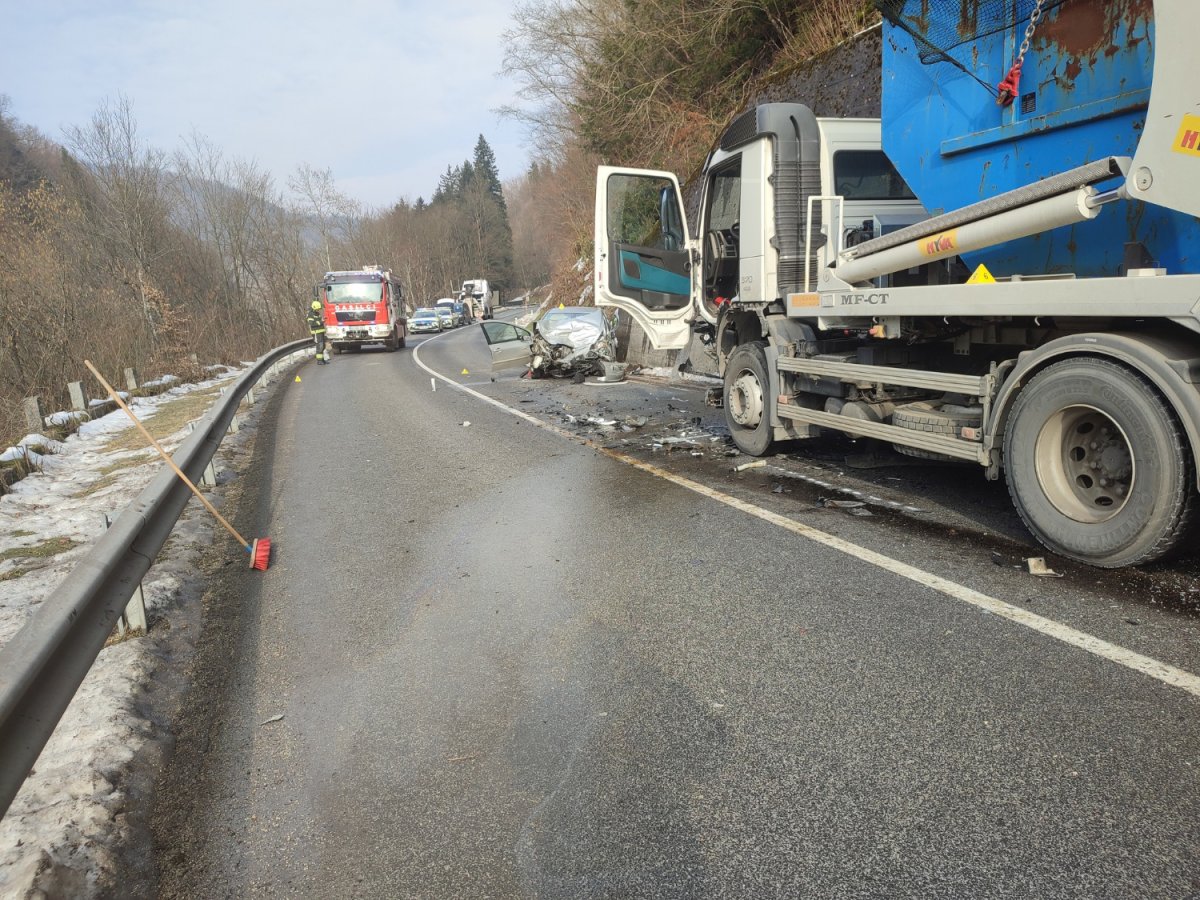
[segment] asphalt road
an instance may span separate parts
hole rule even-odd
[[[739,473],[700,390],[656,384],[584,385],[488,377],[481,337],[473,327],[386,352],[343,355],[322,369],[309,364],[272,399],[244,485],[276,553],[265,576],[229,569],[209,597],[195,689],[180,717],[178,748],[153,821],[162,896],[461,897],[1183,897],[1200,895],[1200,697],[1167,679],[968,601],[980,595],[1194,676],[1200,669],[1195,569],[1187,565],[1115,575],[1047,560],[1064,578],[1033,578],[1021,561],[1038,552],[1007,507],[1003,489],[960,467],[916,467],[847,442],[818,444]],[[540,428],[432,378],[422,364],[555,428]]]

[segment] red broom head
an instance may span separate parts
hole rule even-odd
[[[271,547],[271,542],[269,538],[259,538],[253,540],[250,555],[250,567],[254,569],[264,571],[268,569]]]

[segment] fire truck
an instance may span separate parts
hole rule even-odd
[[[326,272],[322,281],[314,290],[314,296],[323,303],[327,340],[334,354],[350,349],[356,351],[366,344],[382,344],[389,352],[405,347],[407,332],[407,312],[401,283],[390,271],[377,265],[366,265],[360,270]]]

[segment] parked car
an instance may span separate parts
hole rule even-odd
[[[409,331],[414,333],[425,332],[440,332],[442,328],[441,321],[438,312],[435,308],[418,308],[408,320]]]
[[[440,315],[447,314],[449,319],[450,324],[444,327],[457,327],[465,323],[461,311],[461,305],[452,298],[443,298],[436,301],[435,306]]]
[[[455,317],[452,308],[446,307],[436,307],[436,313],[440,322],[442,329],[453,329],[456,325]]]

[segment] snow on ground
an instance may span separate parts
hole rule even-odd
[[[201,552],[221,540],[208,513],[193,500],[143,583],[150,633],[105,647],[0,825],[0,897],[93,896],[116,867],[118,848],[130,835],[131,821],[144,817],[138,779],[130,775],[137,756],[165,738],[165,726],[149,714],[147,696],[156,687],[151,677],[186,635],[194,642],[202,587],[197,565]],[[134,427],[124,412],[118,410],[83,426],[58,447],[40,442],[56,453],[40,457],[41,470],[14,484],[11,493],[0,498],[0,644],[8,641],[103,533],[105,515],[114,518],[165,465],[151,448],[124,450],[105,450],[111,438]],[[132,410],[144,421],[160,408],[191,393],[228,381],[240,372],[230,370],[200,384],[177,386],[158,396],[133,400]],[[220,474],[222,458],[248,440],[247,430],[227,437],[214,461]],[[160,442],[172,453],[188,435],[186,426]]]

